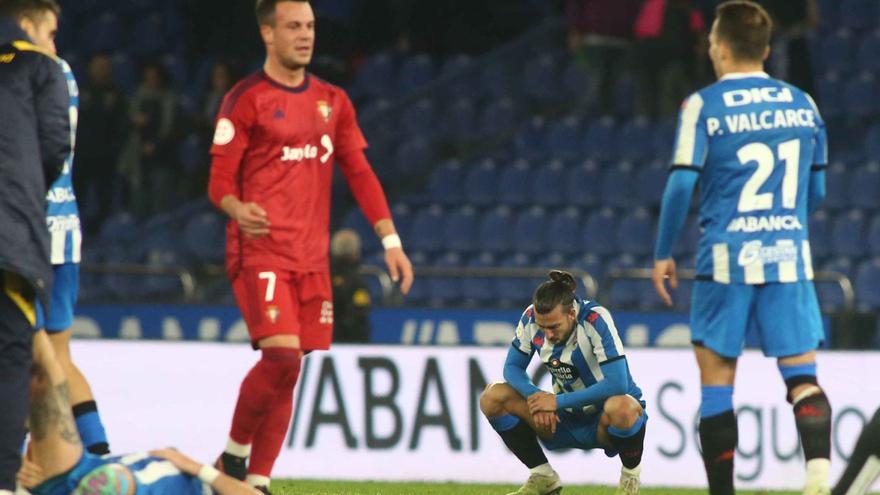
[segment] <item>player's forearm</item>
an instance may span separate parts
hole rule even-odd
[[[691,198],[699,176],[695,171],[684,169],[675,169],[670,175],[663,196],[660,215],[657,241],[655,247],[655,259],[667,259],[671,257],[672,246],[682,227],[686,218]]]
[[[626,361],[624,357],[601,365],[604,378],[595,384],[579,391],[557,394],[557,405],[558,409],[581,408],[593,404],[597,404],[613,396],[626,394],[628,390]]]
[[[208,189],[208,196],[212,203],[217,207],[222,209],[222,201],[228,196],[237,197],[239,193],[236,180],[238,174],[241,161],[241,157],[237,155],[230,156],[224,155],[213,155],[209,176]]]
[[[230,194],[222,197],[218,204],[219,208],[231,218],[236,220],[236,212],[238,208],[241,204],[241,201],[235,196]]]
[[[510,385],[521,395],[526,398],[541,390],[532,383],[525,371],[531,358],[512,346],[511,345],[503,370],[503,375],[506,382]]]
[[[820,207],[826,195],[826,182],[825,178],[826,174],[824,168],[815,168],[815,165],[811,172],[809,185],[808,206],[808,212],[812,213]]]
[[[219,495],[253,495],[259,493],[259,492],[240,481],[222,473],[214,482],[210,484],[211,488]]]

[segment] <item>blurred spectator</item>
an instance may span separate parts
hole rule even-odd
[[[368,342],[370,333],[369,314],[371,303],[371,298],[365,282],[359,272],[361,253],[361,240],[359,236],[354,230],[343,229],[336,232],[331,239],[331,270],[334,312],[334,342]]]
[[[79,128],[77,137],[76,164],[76,172],[74,176],[74,188],[79,194],[79,202],[85,218],[85,228],[94,233],[101,219],[109,215],[114,208],[114,197],[118,175],[117,168],[121,150],[128,132],[127,105],[124,95],[114,83],[112,63],[108,54],[95,54],[89,62],[87,79],[81,88],[80,100]]]
[[[606,114],[612,113],[614,105],[614,93],[626,63],[633,36],[633,21],[639,10],[640,0],[566,0],[565,8],[568,31],[568,45],[575,57],[585,64],[588,70],[595,75],[596,88],[591,88],[587,94],[598,97],[601,113]]]
[[[699,79],[698,67],[702,65],[698,62],[706,57],[706,24],[702,13],[696,6],[693,0],[645,0],[639,13],[634,28],[636,40],[635,59],[640,94],[639,113],[653,118],[674,116],[683,98],[696,86]]]
[[[209,134],[213,132],[214,123],[224,96],[231,88],[234,83],[238,78],[238,75],[234,74],[230,63],[219,62],[213,65],[209,87],[204,95],[198,118],[198,124],[203,130],[206,129]]]
[[[808,37],[811,31],[819,24],[819,8],[816,0],[759,0],[772,16],[775,24],[773,33],[778,37],[771,52],[771,58],[783,57],[782,69],[785,73],[773,74],[809,93],[813,94],[813,79]]]
[[[175,189],[171,177],[174,170],[171,154],[173,143],[175,123],[177,116],[177,96],[168,86],[167,76],[162,66],[155,63],[148,63],[143,66],[143,80],[132,98],[129,109],[129,115],[133,128],[125,148],[121,164],[122,172],[127,176],[134,204],[134,210],[142,214],[155,213],[160,207],[169,205],[167,194]]]

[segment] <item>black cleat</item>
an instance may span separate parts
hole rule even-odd
[[[271,495],[271,493],[268,487],[269,486],[258,486],[253,488],[256,488],[254,489],[265,495]]]
[[[223,473],[240,481],[245,481],[247,474],[247,458],[237,456],[224,452],[220,456],[215,463],[215,467]]]

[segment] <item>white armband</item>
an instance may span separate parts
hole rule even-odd
[[[399,235],[395,233],[385,236],[381,239],[382,244],[385,250],[396,248],[402,248],[402,243]]]
[[[204,464],[200,469],[197,476],[201,481],[209,485],[212,485],[220,475],[220,471],[214,467],[208,464]]]

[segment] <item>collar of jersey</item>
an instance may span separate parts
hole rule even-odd
[[[310,74],[307,72],[305,73],[303,82],[299,86],[293,87],[286,86],[276,81],[266,74],[265,70],[261,70],[261,74],[264,80],[265,80],[270,84],[280,89],[294,93],[299,93],[303,92],[309,88],[310,78]]]
[[[770,77],[766,72],[762,71],[758,71],[754,72],[749,72],[745,73],[741,72],[729,73],[722,76],[720,80],[736,79],[740,79],[753,77],[766,78]]]

